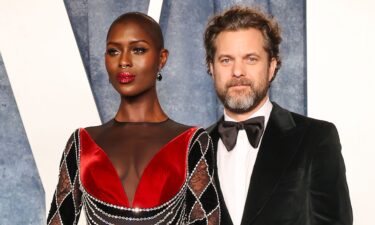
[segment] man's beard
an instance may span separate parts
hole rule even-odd
[[[257,87],[251,80],[244,78],[239,79],[233,79],[228,82],[223,89],[219,90],[219,89],[216,85],[216,91],[219,98],[223,104],[225,108],[235,113],[239,114],[248,112],[252,110],[257,107],[267,94],[269,86],[268,80],[260,81]],[[241,88],[241,90],[228,90],[234,86],[240,86],[238,85],[244,86],[248,86],[245,88]]]

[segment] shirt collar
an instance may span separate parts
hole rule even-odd
[[[264,116],[265,118],[265,128],[267,124],[272,110],[273,106],[268,97],[267,98],[267,99],[263,105],[257,111],[247,118],[248,119],[259,116]],[[227,121],[232,121],[236,122],[234,119],[227,115],[226,111],[224,109],[224,120]]]

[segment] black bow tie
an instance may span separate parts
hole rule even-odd
[[[238,132],[240,130],[245,129],[248,139],[250,143],[254,148],[258,147],[260,140],[262,134],[264,129],[264,116],[255,117],[241,122],[223,121],[219,123],[218,130],[221,138],[228,151],[232,150],[236,144]]]

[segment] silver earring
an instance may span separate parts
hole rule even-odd
[[[156,78],[159,82],[160,81],[162,80],[162,75],[160,71],[159,71]]]

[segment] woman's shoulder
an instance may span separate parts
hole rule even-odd
[[[191,144],[194,145],[195,142],[198,142],[205,145],[206,146],[211,139],[207,131],[203,127],[197,126],[188,125],[177,122],[170,119],[169,125],[170,127],[170,129],[177,130],[179,130],[175,133],[183,133],[188,132],[191,134],[190,139]]]
[[[180,133],[183,133],[184,131],[193,130],[195,131],[195,136],[194,134],[193,138],[198,138],[202,136],[204,137],[208,137],[209,136],[208,133],[205,128],[204,128],[200,126],[188,125],[181,123],[175,121],[171,119],[169,119],[170,121],[169,126],[170,124],[170,128],[177,130],[180,130]]]
[[[180,123],[175,121],[171,119],[168,119],[167,124],[168,128],[174,130],[180,131],[180,133],[184,131],[188,130],[192,128],[194,128],[194,126],[192,126]]]
[[[113,119],[112,119],[107,122],[103,124],[95,126],[91,126],[82,128],[80,129],[84,129],[89,135],[91,137],[95,139],[95,137],[96,137],[106,130],[106,129],[110,128],[113,123]]]

